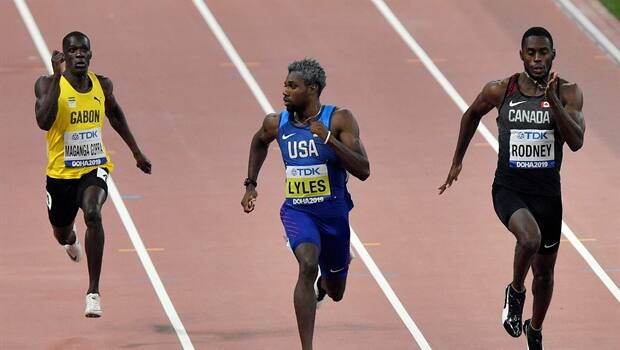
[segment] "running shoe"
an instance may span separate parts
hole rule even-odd
[[[64,250],[65,248],[67,254],[70,258],[73,261],[77,263],[81,260],[82,252],[81,245],[79,241],[77,230],[75,223],[74,222],[73,228],[73,232],[75,235],[75,243],[71,244],[64,245]]]
[[[505,329],[511,337],[519,337],[522,332],[522,316],[523,308],[526,296],[526,291],[516,292],[509,283],[505,291],[505,301],[502,313],[502,322]]]
[[[100,317],[102,316],[102,312],[100,304],[100,295],[97,293],[90,293],[86,295],[86,301],[85,316],[91,318],[95,318]]]
[[[527,350],[544,350],[542,342],[542,334],[541,330],[536,330],[531,327],[531,319],[529,319],[524,322],[523,331],[527,338]]]
[[[317,302],[316,306],[317,310],[322,304],[327,293],[326,290],[321,287],[321,285],[322,277],[319,275],[315,283],[314,288]]]

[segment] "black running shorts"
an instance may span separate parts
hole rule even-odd
[[[502,222],[507,228],[510,217],[518,210],[522,208],[528,209],[536,220],[541,233],[541,244],[538,252],[541,254],[551,254],[557,252],[560,244],[562,220],[562,203],[561,196],[543,196],[518,192],[499,185],[494,184],[492,190],[493,203],[496,214]]]
[[[97,168],[78,179],[58,179],[47,176],[46,190],[47,192],[46,197],[48,212],[48,216],[51,224],[56,227],[66,227],[73,223],[80,205],[84,190],[90,186],[96,186],[104,189],[107,195],[108,190],[107,181],[110,172],[105,168]]]

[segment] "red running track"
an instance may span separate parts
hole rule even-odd
[[[145,177],[134,167],[128,150],[111,128],[106,128],[106,143],[117,165],[114,177],[144,241],[156,267],[196,349],[287,349],[299,347],[291,299],[297,266],[284,245],[278,216],[283,176],[277,150],[273,149],[261,173],[257,211],[244,216],[239,205],[249,142],[264,113],[191,2],[145,1],[93,3],[28,1],[31,11],[50,49],[58,48],[63,34],[79,28],[91,37],[94,55],[92,70],[113,78],[115,91],[141,147],[154,163],[153,176]],[[524,338],[515,340],[504,334],[499,319],[503,288],[510,278],[513,240],[493,213],[489,191],[497,156],[479,135],[474,138],[459,182],[442,198],[435,190],[445,177],[458,131],[460,112],[370,2],[301,1],[297,2],[226,0],[207,3],[274,107],[281,108],[281,87],[289,61],[306,56],[318,58],[327,70],[328,82],[322,101],[351,108],[359,122],[372,165],[372,176],[366,183],[351,182],[350,189],[356,203],[351,223],[433,349],[523,349]],[[181,347],[135,253],[110,199],[103,213],[107,236],[102,282],[104,317],[93,321],[82,316],[83,294],[87,285],[86,264],[70,264],[51,234],[44,207],[44,135],[34,123],[32,86],[38,76],[47,73],[13,3],[1,2],[2,42],[8,43],[0,65],[2,92],[0,106],[7,117],[1,132],[4,156],[13,162],[0,175],[5,243],[0,248],[0,349],[172,349]],[[619,283],[620,256],[618,183],[620,147],[614,104],[619,86],[619,68],[552,2],[523,1],[519,7],[507,2],[387,1],[391,8],[465,99],[471,102],[485,82],[521,70],[517,52],[521,34],[530,25],[543,24],[554,34],[558,56],[554,69],[581,86],[585,94],[586,144],[581,152],[566,155],[563,172],[565,219],[615,283]],[[545,343],[549,349],[616,349],[620,343],[618,303],[567,241],[563,243],[557,267],[555,295],[545,327]],[[342,304],[327,303],[317,316],[316,347],[320,349],[414,349],[418,347],[359,258],[351,267],[349,288]],[[495,130],[491,112],[484,123]]]

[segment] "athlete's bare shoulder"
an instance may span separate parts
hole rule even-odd
[[[349,118],[353,118],[353,116],[352,112],[348,109],[344,107],[336,107],[335,111],[334,112],[334,116],[338,115],[340,117]]]
[[[280,114],[278,113],[270,113],[265,116],[265,117],[262,124],[262,130],[266,135],[270,136],[277,137],[277,134],[279,126],[280,118]]]
[[[113,90],[113,84],[111,79],[107,77],[102,75],[96,74],[98,80],[103,90],[105,95],[108,96],[112,94]]]
[[[46,93],[53,79],[53,75],[43,75],[45,76],[40,76],[36,81],[34,87],[36,96],[39,97]]]
[[[577,91],[581,91],[577,83],[573,82],[571,82],[563,78],[559,78],[560,89],[560,93],[562,93],[565,91],[571,93],[573,93]]]
[[[48,83],[52,81],[53,77],[53,75],[42,75],[37,79],[37,83],[40,82],[44,82],[42,81],[48,82]]]
[[[332,116],[331,127],[332,130],[337,132],[344,129],[348,130],[355,126],[357,129],[357,123],[352,113],[349,109],[342,107],[337,107]]]
[[[275,112],[271,112],[273,113],[268,113],[265,117],[264,121],[267,123],[272,123],[279,124],[280,114]]]
[[[102,83],[106,83],[105,84],[111,83],[111,79],[106,76],[98,74],[96,74],[97,79]]]
[[[497,107],[501,105],[502,101],[507,89],[510,78],[504,78],[506,79],[495,80],[488,82],[483,88],[481,95],[485,101]]]
[[[494,80],[493,80],[486,83],[484,88],[486,89],[497,90],[505,90],[507,87],[510,77],[507,78]]]
[[[333,114],[332,120],[332,124],[337,123],[342,123],[346,124],[355,123],[356,121],[354,116],[352,112],[348,108],[342,107],[336,107],[336,108]]]

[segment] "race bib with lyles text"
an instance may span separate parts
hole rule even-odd
[[[286,198],[293,198],[293,204],[310,204],[322,202],[331,195],[327,166],[326,164],[306,166],[286,166]]]
[[[555,142],[554,134],[554,130],[524,129],[512,129],[510,137],[509,158],[509,167],[514,168],[532,169],[541,168],[555,168],[554,146]]]
[[[106,157],[101,138],[101,128],[93,128],[93,129],[73,131],[68,131],[64,133],[64,158],[65,166],[69,168],[75,168],[101,165],[106,163]]]

